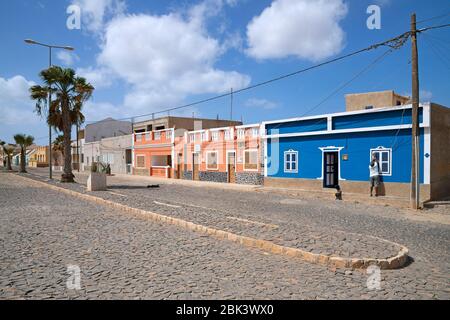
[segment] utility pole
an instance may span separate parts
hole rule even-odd
[[[412,53],[412,126],[412,160],[411,167],[412,171],[411,178],[411,195],[410,200],[412,209],[418,210],[420,205],[420,186],[419,182],[420,178],[419,165],[420,161],[419,156],[419,151],[420,147],[419,142],[419,86],[418,55],[417,40],[416,14],[412,14],[411,19],[411,31]]]

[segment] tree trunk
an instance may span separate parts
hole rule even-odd
[[[71,125],[68,101],[64,100],[62,102],[62,112],[63,124],[64,146],[64,168],[62,176],[61,182],[66,183],[74,183],[74,176],[72,172],[71,146]]]
[[[26,173],[26,157],[25,152],[26,154],[26,147],[25,149],[22,145],[21,149],[20,170],[21,173]]]
[[[8,154],[7,157],[7,170],[12,171],[12,165],[11,167],[12,158],[10,154]]]

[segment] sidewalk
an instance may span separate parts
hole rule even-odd
[[[334,190],[313,191],[307,190],[283,188],[274,188],[259,186],[231,184],[199,181],[157,178],[153,177],[119,174],[108,177],[108,184],[112,186],[124,185],[133,186],[138,186],[155,184],[166,185],[179,185],[188,187],[205,188],[210,188],[218,190],[231,190],[244,192],[267,193],[272,193],[282,195],[292,198],[290,201],[295,201],[295,198],[304,199],[319,199],[330,202],[335,202]],[[348,193],[344,190],[343,195],[343,203],[352,204],[350,203],[359,204],[371,205],[379,207],[391,207],[400,210],[395,214],[401,217],[422,222],[433,222],[437,223],[450,224],[450,205],[443,205],[436,208],[429,208],[427,207],[423,210],[416,211],[409,208],[409,199],[397,197],[384,197],[372,198],[367,195]],[[85,184],[90,172],[74,172],[77,182]],[[29,169],[30,173],[42,176],[48,176],[48,171]],[[59,178],[60,172],[55,172],[54,176]]]

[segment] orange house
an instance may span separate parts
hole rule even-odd
[[[172,164],[174,156],[175,145],[175,141],[183,138],[178,137],[176,140],[174,129],[167,129],[133,134],[133,151],[134,151],[132,167],[133,167],[133,174],[167,178],[174,177],[174,172]]]
[[[233,126],[186,132],[184,138],[183,159],[184,163],[183,168],[183,178],[201,181],[208,181],[229,183],[248,184],[258,185],[263,183],[263,153],[261,139],[261,131],[260,124],[253,125]]]

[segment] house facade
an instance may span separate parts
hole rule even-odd
[[[341,187],[345,192],[358,193],[368,193],[369,165],[372,153],[376,155],[380,162],[382,177],[381,195],[400,196],[409,196],[411,175],[411,151],[412,105],[402,105],[388,108],[377,108],[325,115],[263,122],[265,153],[265,185],[273,187],[294,187],[313,190]],[[434,104],[422,104],[420,108],[420,178],[422,199],[437,199],[450,195],[450,163],[449,159],[450,125],[450,109]]]
[[[132,144],[133,135],[129,134],[131,135],[126,135],[117,137],[105,138],[99,141],[99,156],[100,162],[110,165],[112,175],[113,174],[131,174],[132,156]]]
[[[183,145],[185,132],[197,128],[204,128],[217,127],[227,125],[240,125],[241,122],[227,120],[172,117],[164,117],[157,119],[144,121],[133,125],[134,130],[133,141],[133,156],[132,171],[134,175],[152,176],[162,178],[174,178],[179,179],[183,178],[186,172]]]
[[[255,185],[262,184],[263,178],[262,146],[260,138],[260,124],[235,126],[208,129],[185,132],[183,152],[184,170],[183,179],[203,181],[209,181],[226,183],[253,184]]]
[[[29,162],[29,167],[36,168],[44,167],[48,167],[49,165],[49,147],[47,146],[37,146],[37,148],[36,146],[31,154],[30,153],[28,164]]]

